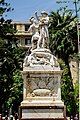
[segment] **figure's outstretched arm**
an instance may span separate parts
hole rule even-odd
[[[32,32],[32,25],[30,25],[29,29],[28,27],[28,32]]]
[[[37,12],[35,12],[35,15],[38,22],[39,20],[39,15],[38,17]]]

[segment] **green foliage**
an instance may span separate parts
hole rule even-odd
[[[9,96],[9,99],[5,102],[7,106],[7,108],[9,108],[12,107],[12,104],[14,106],[17,104],[14,102],[17,101],[17,103],[19,105],[22,100],[22,98],[19,97],[22,96],[22,91],[23,91],[23,80],[22,80],[22,77],[20,72],[20,70],[17,70],[13,73],[13,81],[15,82],[12,84],[12,86],[10,90],[11,90],[10,96]],[[15,108],[18,109],[18,108]],[[18,107],[18,106],[17,107]]]
[[[12,8],[11,10],[10,3],[7,3],[6,0],[0,0],[0,16],[3,16],[4,14],[5,13],[13,10]]]
[[[2,113],[2,108],[4,107],[6,109],[11,106],[12,103],[18,99],[18,103],[19,103],[21,99],[19,100],[20,95],[21,97],[22,91],[22,79],[19,71],[17,70],[20,70],[22,66],[23,65],[19,64],[23,62],[22,58],[24,57],[24,53],[23,50],[18,47],[16,42],[16,38],[14,36],[14,29],[13,29],[11,24],[11,20],[5,20],[3,16],[4,16],[5,12],[11,11],[10,10],[10,4],[6,3],[5,4],[5,0],[1,0],[0,3],[0,113]]]
[[[75,110],[77,114],[78,114],[79,107],[78,109],[79,105],[79,99],[78,101],[79,95],[78,97],[79,90],[79,86],[78,85],[80,84],[76,83],[74,87],[72,81],[72,80],[68,73],[69,70],[63,61],[60,59],[59,61],[61,68],[62,70],[63,68],[63,72],[61,82],[61,89],[62,99],[63,99],[66,106],[67,111],[67,115],[70,116],[72,115],[75,116],[75,112],[74,114]]]
[[[23,50],[17,47],[18,46],[13,47],[12,45],[13,44],[9,42],[7,38],[7,42],[8,41],[7,43],[5,39],[0,39],[0,89],[1,87],[0,92],[0,104],[1,106],[5,105],[5,109],[7,107],[9,108],[13,102],[14,101],[17,99],[18,99],[18,104],[20,101],[21,99],[22,101],[22,96],[20,100],[17,98],[21,95],[22,87],[22,83],[21,81],[22,79],[19,72],[20,70],[21,68],[22,70],[22,64],[21,64],[23,61],[24,54]],[[16,71],[16,69],[19,69],[19,71]],[[9,104],[6,104],[7,103]]]
[[[55,54],[59,55],[57,56],[63,59],[65,59],[67,56],[69,59],[69,55],[75,53],[73,52],[77,52],[78,50],[77,44],[78,46],[77,39],[77,31],[76,33],[77,29],[76,24],[76,20],[74,16],[73,16],[71,12],[70,12],[65,9],[64,10],[62,14],[60,10],[60,13],[58,10],[55,14],[55,12],[51,12],[50,17],[51,17],[50,24],[51,24],[50,29],[50,44],[51,42],[50,47],[51,49],[54,53]]]
[[[78,16],[80,9],[80,5],[79,7],[80,3],[80,0],[71,0],[73,1],[67,0],[57,0],[56,3],[60,5],[58,6],[61,6],[60,9],[64,8],[64,6],[68,8],[69,11],[75,12],[75,16],[79,17]],[[73,3],[73,7],[72,8],[70,7],[69,6],[70,3],[72,5]]]
[[[74,95],[76,102],[77,110],[76,108],[78,114],[79,112],[79,83],[77,81],[74,87]]]
[[[54,12],[52,11],[50,15],[50,25],[49,29],[50,41],[50,48],[53,54],[54,54],[60,58],[62,59],[59,61],[61,69],[63,70],[62,80],[61,84],[63,85],[61,86],[62,92],[62,99],[63,99],[65,104],[67,108],[67,115],[70,115],[75,116],[76,112],[77,114],[78,109],[76,101],[78,99],[75,96],[75,92],[73,84],[72,79],[69,63],[70,57],[74,55],[74,53],[77,54],[78,50],[77,31],[76,22],[76,18],[77,17],[73,16],[72,12],[68,10],[65,8],[60,10],[56,11],[58,12]]]

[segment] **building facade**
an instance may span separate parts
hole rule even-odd
[[[16,29],[15,37],[17,38],[18,44],[19,46],[27,50],[31,47],[31,41],[32,33],[28,32],[28,29],[31,23],[29,22],[20,22],[16,21],[18,22],[12,22],[12,24],[15,31]]]

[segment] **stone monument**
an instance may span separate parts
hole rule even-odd
[[[63,120],[65,119],[64,106],[64,104],[61,99],[61,92],[60,81],[62,72],[57,61],[57,58],[53,55],[52,55],[50,50],[49,49],[49,42],[48,25],[49,19],[48,15],[45,11],[41,12],[41,16],[39,18],[36,12],[35,14],[36,16],[36,20],[33,16],[31,19],[31,23],[32,23],[29,29],[29,31],[33,32],[32,41],[32,46],[31,53],[30,55],[25,57],[24,61],[22,74],[23,78],[23,101],[21,102],[20,111],[20,119],[33,120],[39,119],[42,120],[51,120],[49,119]]]

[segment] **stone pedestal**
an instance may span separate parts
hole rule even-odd
[[[26,119],[27,120],[66,120],[65,115],[65,108],[62,106],[54,106],[54,104],[48,104],[48,103],[43,105],[42,107],[41,105],[37,103],[37,105],[35,102],[34,106],[32,103],[30,107],[29,105],[27,106],[21,106],[20,109],[20,116],[21,114],[20,119],[22,120]]]
[[[34,66],[34,69],[30,67],[26,67],[22,73],[23,78],[24,82],[23,91],[23,101],[21,102],[20,111],[20,119],[25,120],[23,119],[29,120],[27,119],[32,120],[38,119],[43,120],[55,120],[53,119],[60,120],[64,120],[65,118],[65,111],[64,104],[61,99],[61,93],[60,82],[62,71],[57,67],[53,67],[53,68],[49,66],[42,65],[38,66],[40,65],[36,66]]]

